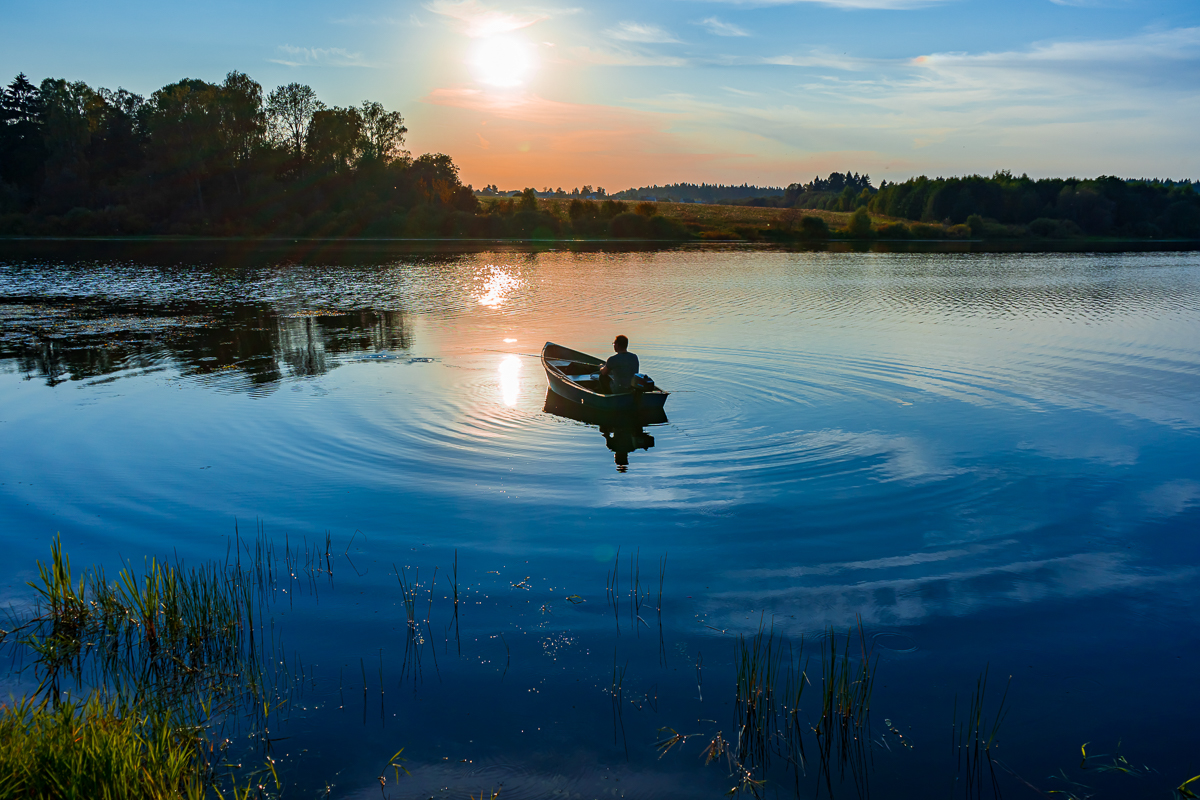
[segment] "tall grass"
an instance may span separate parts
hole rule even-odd
[[[212,754],[203,739],[162,711],[143,716],[123,711],[116,700],[104,701],[94,694],[85,701],[66,700],[53,706],[47,699],[36,701],[30,697],[11,706],[0,706],[0,800],[31,800],[35,798],[88,798],[92,800],[160,800],[203,797],[209,782]]]
[[[29,658],[37,686],[27,697],[4,709],[0,723],[0,757],[1,797],[8,784],[31,787],[18,797],[191,797],[214,780],[205,749],[227,729],[249,726],[248,736],[270,754],[270,720],[286,713],[290,699],[303,689],[304,665],[297,659],[290,669],[274,632],[262,625],[277,570],[270,544],[260,538],[243,566],[240,536],[236,561],[191,567],[148,560],[143,570],[124,569],[111,582],[100,566],[75,574],[59,539],[53,541],[49,561],[39,563],[32,610],[12,620],[11,631],[0,643],[23,663]],[[61,788],[43,791],[38,781]],[[70,787],[89,787],[87,791],[65,791]],[[127,772],[144,763],[142,773]]]

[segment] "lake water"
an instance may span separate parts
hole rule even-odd
[[[742,247],[636,252],[450,252],[234,253],[183,245],[161,249],[0,256],[0,602],[22,604],[57,532],[76,565],[176,556],[190,563],[225,559],[235,531],[291,548],[333,549],[333,576],[281,582],[271,625],[309,680],[273,746],[290,797],[377,797],[382,766],[401,746],[411,775],[388,779],[387,797],[668,797],[718,797],[737,783],[726,761],[707,765],[701,754],[717,733],[736,741],[738,636],[765,628],[814,657],[801,714],[819,718],[819,647],[830,626],[879,658],[864,741],[867,764],[825,781],[810,743],[806,771],[787,771],[778,755],[757,792],[773,796],[967,797],[950,730],[987,668],[987,715],[1009,686],[994,772],[1001,788],[1015,797],[1056,789],[1086,797],[1163,797],[1200,770],[1196,733],[1200,543],[1200,253],[1020,254],[783,252]],[[546,412],[547,384],[536,354],[547,340],[606,356],[614,333],[627,333],[645,371],[671,394],[665,423],[614,430]],[[397,571],[421,589],[419,636],[409,630]],[[456,632],[448,577],[457,551],[460,607]],[[697,735],[663,753],[656,745],[675,733]],[[26,679],[10,674],[0,692],[21,692]],[[1122,756],[1134,773],[1103,768]]]

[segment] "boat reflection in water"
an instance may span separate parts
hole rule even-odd
[[[662,408],[646,409],[639,412],[602,411],[569,401],[548,389],[543,411],[598,427],[604,438],[606,446],[613,452],[618,472],[628,471],[629,453],[638,450],[647,450],[655,446],[655,438],[645,431],[645,426],[665,423],[669,421]]]

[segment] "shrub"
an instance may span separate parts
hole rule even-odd
[[[945,232],[943,228],[935,225],[924,223],[915,223],[910,226],[910,233],[914,238],[921,239],[939,239],[944,238]]]
[[[1027,226],[1030,232],[1037,236],[1044,237],[1049,237],[1054,236],[1058,228],[1058,221],[1050,218],[1043,217],[1032,220]]]
[[[572,199],[568,207],[568,215],[572,221],[582,218],[593,218],[597,216],[597,208],[595,203],[577,199]]]
[[[1060,220],[1057,230],[1055,234],[1056,238],[1070,238],[1081,237],[1085,234],[1080,226],[1073,221],[1069,220]]]
[[[800,227],[801,233],[805,238],[814,239],[826,239],[829,235],[829,228],[824,219],[814,216],[805,216],[800,219]]]
[[[658,212],[657,204],[650,202],[641,202],[635,208],[635,213],[648,218],[655,216]]]
[[[617,238],[649,238],[650,228],[647,217],[635,213],[625,212],[613,217],[610,223],[611,235]]]
[[[872,230],[869,214],[865,206],[859,206],[851,215],[847,224],[846,233],[851,236],[859,238],[864,238],[870,235]]]
[[[626,213],[628,207],[625,202],[609,199],[600,204],[600,215],[607,219],[611,219],[621,214]]]
[[[894,222],[895,223],[885,224],[878,229],[877,233],[881,238],[890,239],[906,239],[910,238],[910,232],[908,227],[902,223]]]

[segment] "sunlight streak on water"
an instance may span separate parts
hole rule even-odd
[[[499,382],[503,403],[509,407],[516,407],[520,392],[520,379],[521,363],[519,357],[512,355],[508,355],[501,362],[499,366]]]
[[[520,279],[503,268],[490,265],[488,267],[489,273],[484,280],[483,291],[477,298],[480,305],[493,308],[497,308],[505,304],[509,297],[522,283]]]

